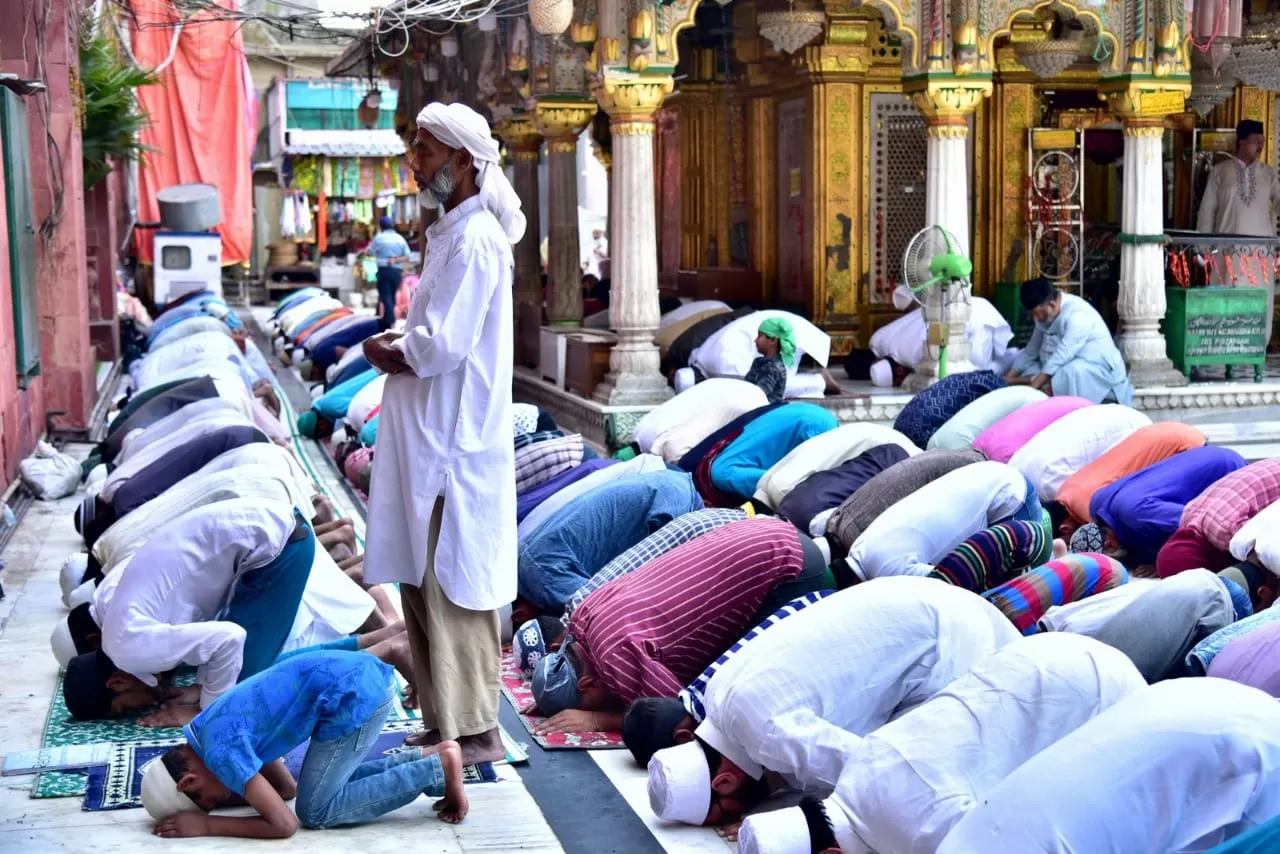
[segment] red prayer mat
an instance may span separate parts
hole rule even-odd
[[[620,732],[579,732],[551,734],[546,736],[535,734],[534,727],[546,718],[536,713],[530,714],[521,713],[520,709],[533,704],[531,684],[523,675],[515,663],[511,650],[507,648],[502,663],[502,686],[504,694],[512,704],[525,728],[538,745],[546,749],[619,749],[625,746]]]

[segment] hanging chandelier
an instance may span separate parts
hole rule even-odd
[[[1265,90],[1280,91],[1280,20],[1274,14],[1258,15],[1244,26],[1241,38],[1233,45],[1231,58],[1226,65],[1226,69],[1244,84]]]
[[[537,33],[547,36],[557,36],[563,34],[571,24],[574,10],[572,0],[531,0],[528,5],[528,11],[531,24]]]
[[[775,50],[788,54],[796,52],[821,35],[826,19],[825,13],[821,11],[796,11],[792,2],[787,11],[759,13],[757,19],[760,35],[771,43]]]
[[[1186,100],[1186,106],[1202,118],[1229,98],[1233,93],[1237,80],[1226,68],[1216,74],[1209,68],[1193,64],[1191,71],[1192,90]]]
[[[1015,45],[1015,52],[1018,62],[1038,78],[1045,79],[1053,78],[1065,71],[1077,60],[1079,53],[1079,41],[1067,39],[1045,39],[1039,41],[1019,43]]]

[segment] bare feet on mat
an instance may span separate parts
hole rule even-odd
[[[345,571],[354,568],[362,566],[363,562],[364,554],[360,553],[339,563],[339,568]]]
[[[351,556],[352,552],[351,547],[343,543],[339,542],[325,547],[331,557],[335,562]]]
[[[469,802],[466,794],[463,777],[464,752],[456,742],[448,741],[439,745],[438,752],[445,779],[445,796],[432,805],[441,820],[447,823],[454,824],[461,822],[466,816],[469,810]]]
[[[315,513],[312,520],[313,526],[318,526],[330,522],[337,517],[332,504],[328,498],[321,494],[316,494],[313,498],[313,504],[315,509]]]
[[[404,746],[417,747],[432,747],[441,744],[441,735],[438,729],[411,734],[404,741]]]
[[[464,764],[475,764],[483,762],[494,762],[502,760],[505,756],[505,750],[499,729],[495,728],[486,732],[471,736],[463,736],[457,739],[462,751],[462,757]]]

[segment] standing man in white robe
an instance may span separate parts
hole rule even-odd
[[[372,365],[387,373],[372,473],[364,574],[368,584],[399,582],[426,733],[409,738],[410,745],[458,740],[466,763],[499,760],[505,754],[498,728],[501,643],[498,609],[516,596],[516,506],[511,389],[513,360],[512,245],[523,236],[525,224],[518,198],[500,169],[498,146],[485,119],[465,105],[432,103],[421,110],[409,161],[421,190],[423,209],[441,205],[445,213],[427,230],[422,281],[410,304],[404,332],[388,331],[367,340],[363,350]],[[482,536],[466,529],[477,522],[486,527]]]
[[[1214,167],[1207,182],[1197,217],[1197,228],[1201,233],[1275,237],[1276,214],[1280,212],[1280,180],[1275,169],[1259,159],[1265,144],[1264,128],[1261,122],[1242,119],[1236,130],[1237,154]],[[1245,286],[1256,283],[1268,289],[1268,306],[1265,325],[1266,341],[1271,337],[1275,292],[1275,276],[1270,264],[1259,264],[1256,258],[1237,254],[1233,259],[1234,282],[1228,281],[1224,257],[1219,255],[1217,275],[1213,276],[1214,283]]]

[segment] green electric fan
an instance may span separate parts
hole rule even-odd
[[[913,236],[909,242],[903,256],[903,280],[913,298],[924,307],[931,291],[936,292],[941,308],[939,321],[927,325],[927,344],[938,347],[938,379],[945,378],[947,370],[947,343],[949,336],[948,312],[953,288],[959,288],[962,295],[967,297],[969,280],[972,274],[972,261],[957,250],[959,245],[954,236],[941,226],[933,225],[923,229]]]

